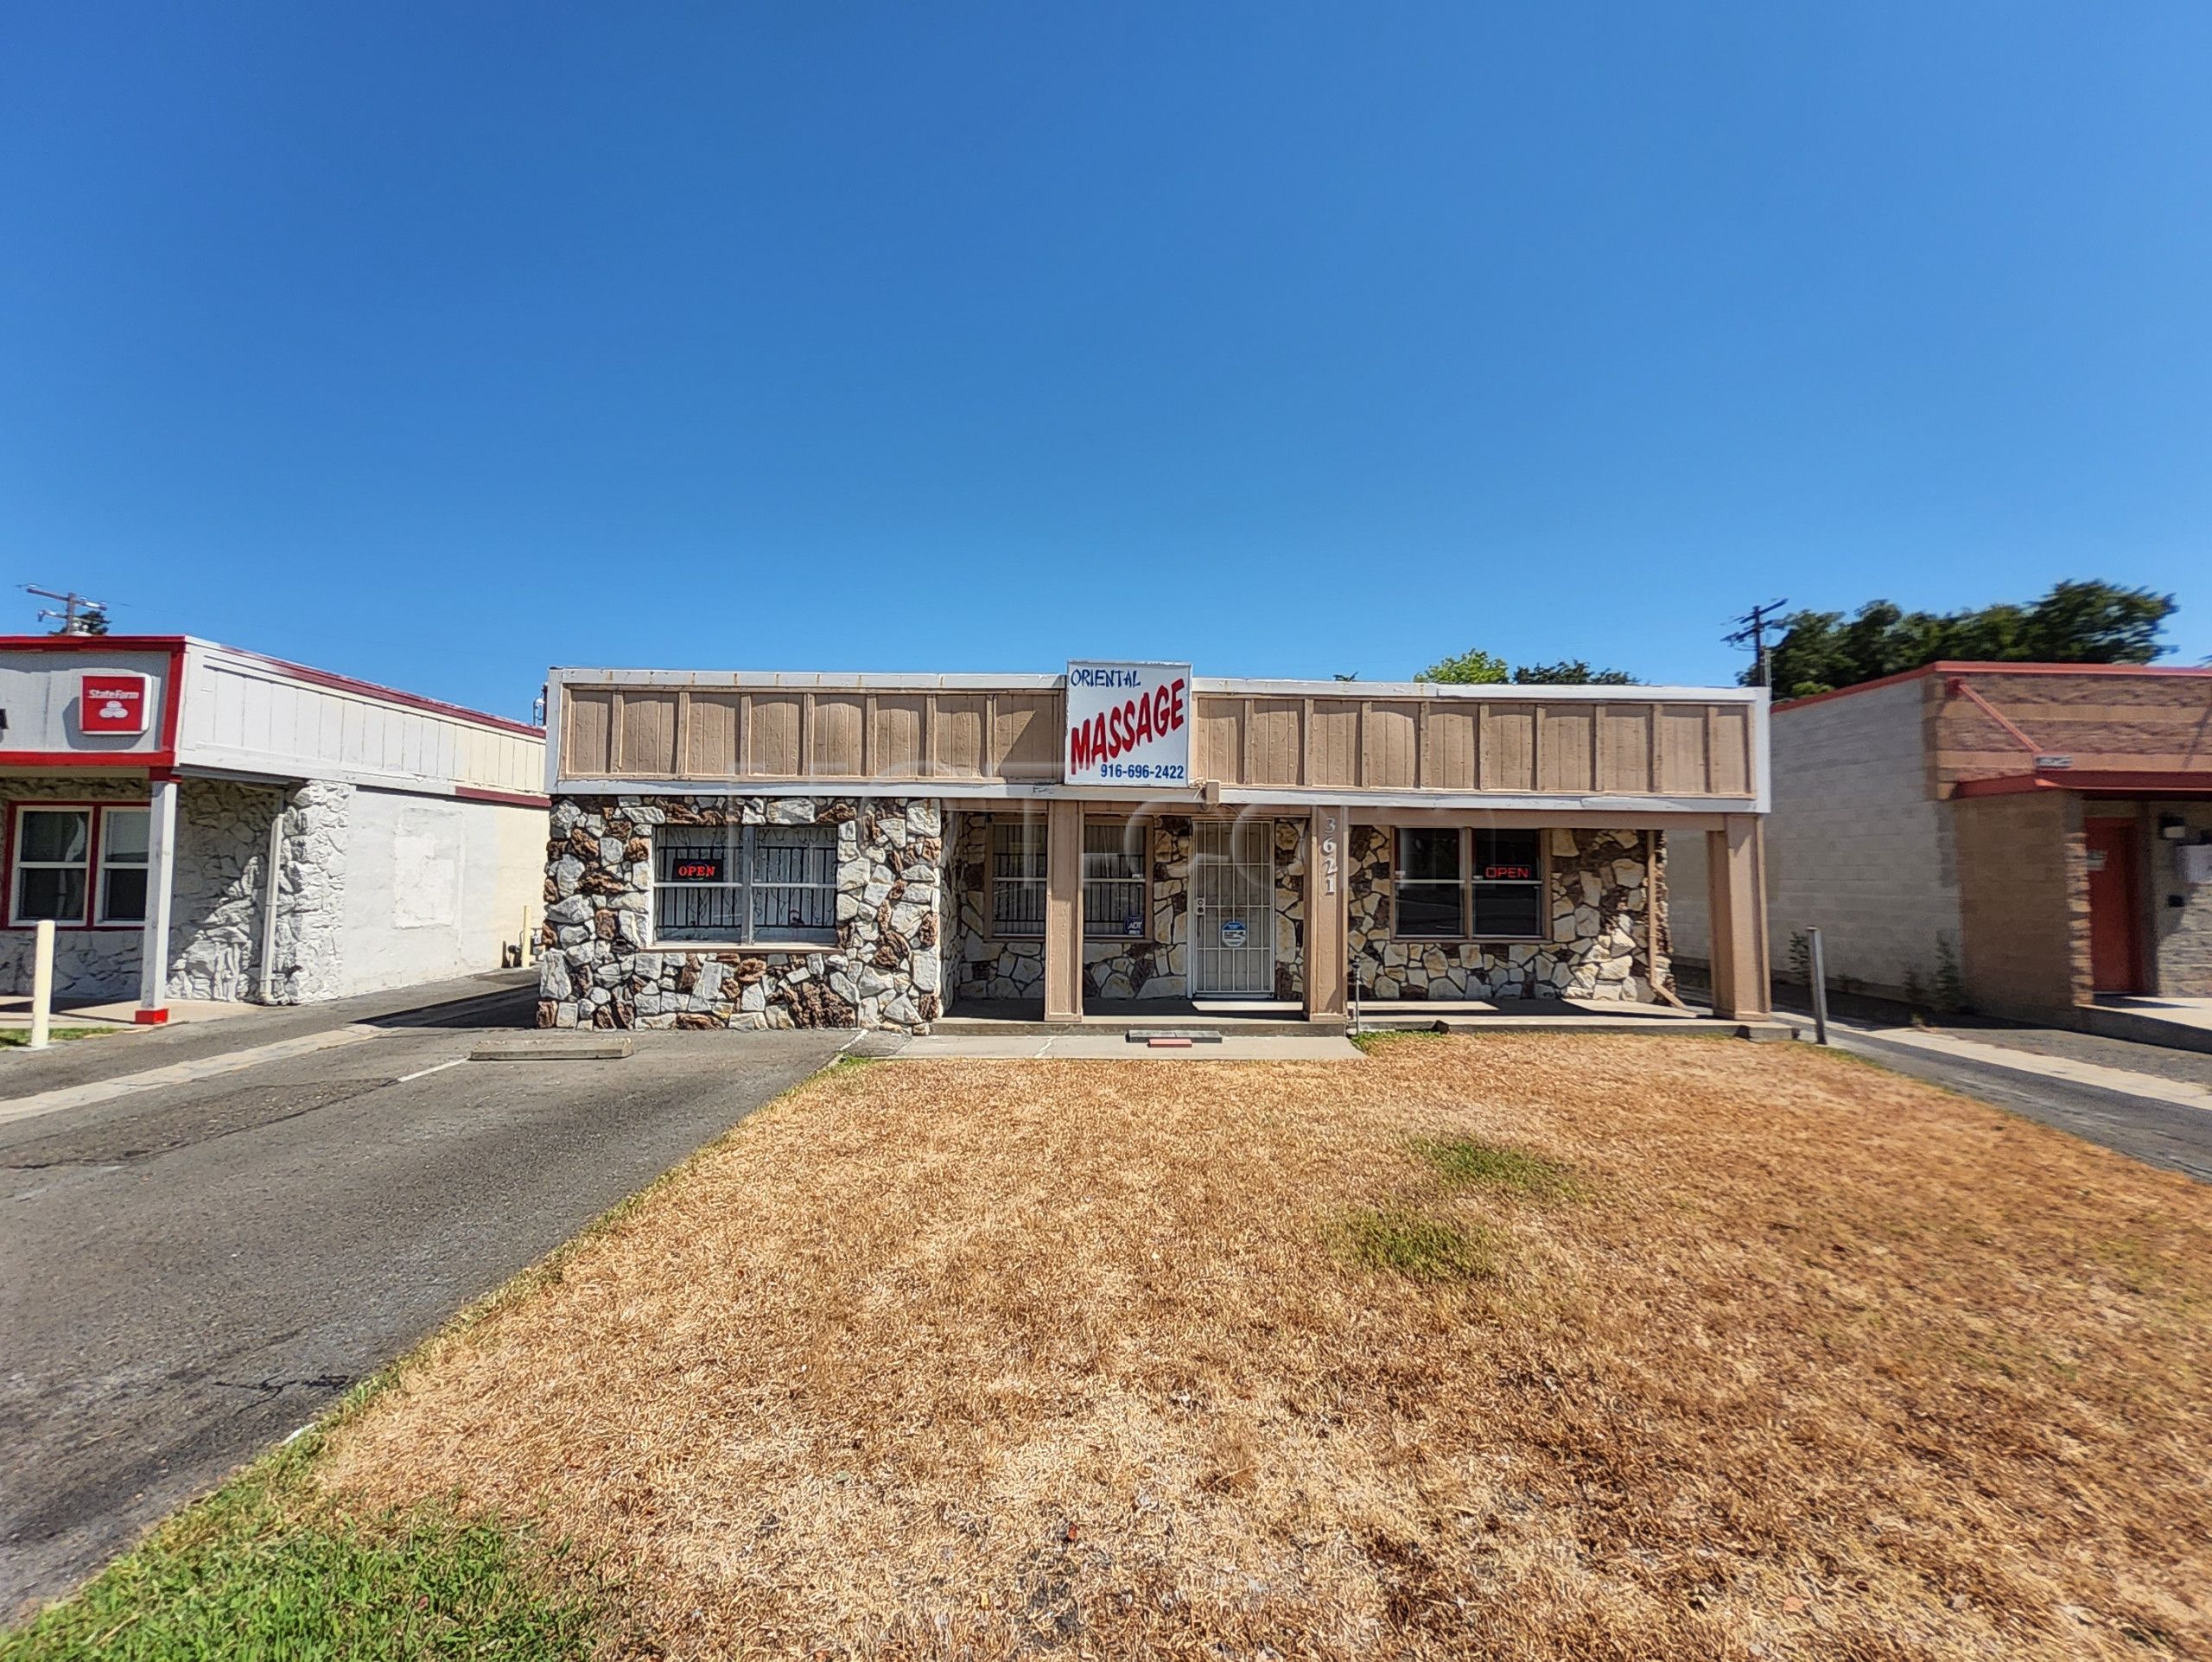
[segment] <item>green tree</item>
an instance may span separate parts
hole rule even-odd
[[[1636,678],[1624,671],[1611,669],[1593,671],[1586,660],[1561,660],[1554,664],[1516,666],[1511,676],[1514,683],[1526,685],[1637,685]]]
[[[1421,672],[1417,678],[1423,681],[1459,685],[1480,685],[1503,684],[1510,678],[1508,666],[1503,659],[1479,649],[1473,649],[1441,660]]]
[[[1518,665],[1510,669],[1504,659],[1480,649],[1472,649],[1428,666],[1416,678],[1427,682],[1463,685],[1495,685],[1509,683],[1526,685],[1637,685],[1635,677],[1618,670],[1592,671],[1586,660],[1562,660],[1550,664]]]
[[[2097,582],[2063,582],[2031,605],[2005,602],[1942,614],[1905,611],[1889,601],[1871,602],[1847,620],[1842,613],[1803,610],[1783,619],[1784,634],[1770,653],[1773,689],[1780,697],[1797,697],[1870,681],[1938,661],[2147,664],[2165,651],[2156,636],[2177,605],[2172,596]],[[1739,678],[1747,685],[1758,680],[1755,665]]]

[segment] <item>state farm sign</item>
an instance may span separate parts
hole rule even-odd
[[[1082,785],[1134,784],[1180,787],[1190,783],[1191,672],[1188,664],[1071,662],[1067,667],[1065,697],[1066,729],[1064,763],[1065,783]]]
[[[86,672],[81,677],[79,710],[79,727],[86,735],[138,735],[146,732],[150,699],[149,678],[142,674],[115,672]]]

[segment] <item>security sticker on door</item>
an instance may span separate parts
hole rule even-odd
[[[1219,931],[1222,946],[1231,948],[1242,948],[1247,944],[1248,927],[1244,920],[1238,919],[1227,919],[1221,923]]]

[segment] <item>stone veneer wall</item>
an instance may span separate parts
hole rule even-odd
[[[1151,818],[1147,844],[1150,880],[1150,937],[1142,943],[1105,938],[1085,940],[1085,1001],[1186,998],[1192,873],[1194,849],[1193,821],[1186,815],[1160,815]],[[995,940],[990,934],[988,907],[989,819],[982,812],[961,815],[950,878],[957,903],[956,973],[950,983],[955,997],[1026,1000],[1042,997],[1043,942],[1035,937]],[[1300,821],[1274,821],[1275,996],[1290,1000],[1303,997],[1303,844]]]
[[[271,820],[283,809],[283,795],[280,788],[226,781],[188,780],[179,784],[177,851],[172,894],[168,996],[180,998],[244,1002],[257,994]]]
[[[1370,999],[1540,997],[1647,1000],[1653,997],[1654,968],[1646,948],[1645,917],[1653,895],[1663,895],[1663,846],[1655,836],[1660,872],[1646,873],[1641,834],[1632,831],[1554,830],[1547,833],[1551,940],[1518,943],[1427,943],[1392,939],[1391,833],[1384,827],[1353,825],[1348,864],[1351,945],[1361,997]],[[1656,972],[1659,985],[1671,986],[1662,927]]]
[[[287,795],[282,834],[275,974],[272,978],[273,1002],[288,1005],[336,997],[344,989],[344,910],[353,786],[338,782],[310,780],[292,788]]]
[[[559,798],[553,805],[542,935],[540,1027],[652,1028],[887,1027],[921,1033],[940,1014],[942,821],[933,799],[691,796]],[[834,946],[753,949],[652,942],[651,835],[660,825],[830,825],[837,827],[838,943]]]

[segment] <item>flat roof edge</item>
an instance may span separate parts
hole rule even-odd
[[[1766,689],[1734,686],[1495,684],[1475,685],[1427,682],[1350,682],[1193,676],[1191,685],[1195,693],[1255,696],[1486,699],[1507,702],[1566,701],[1726,703],[1755,704],[1766,701]],[[1065,679],[1063,674],[785,672],[646,669],[564,665],[550,668],[549,678],[556,685],[764,690],[988,691],[999,690],[1060,691]]]

